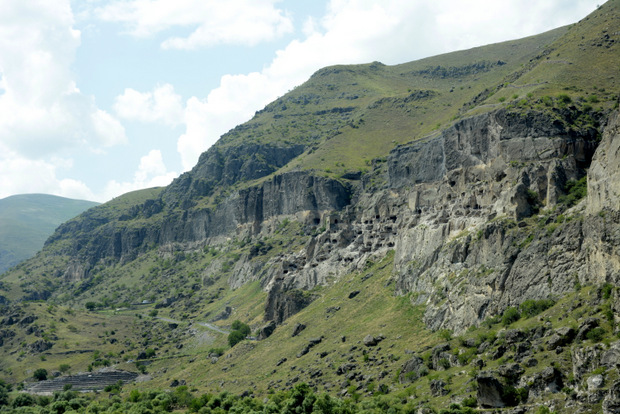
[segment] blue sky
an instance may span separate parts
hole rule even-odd
[[[225,132],[248,119],[269,102],[306,80],[315,71],[327,65],[379,61],[391,65],[443,53],[526,36],[578,21],[596,8],[598,1],[584,0],[423,0],[296,0],[1,0],[0,5],[0,198],[15,194],[38,192],[104,202],[125,192],[165,184],[193,166],[201,154]]]

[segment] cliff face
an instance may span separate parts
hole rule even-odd
[[[607,257],[595,259],[604,251],[615,250],[616,242],[604,236],[605,247],[594,241],[606,225],[590,209],[584,218],[582,205],[571,209],[560,219],[553,213],[568,181],[578,179],[585,174],[597,147],[596,130],[574,131],[536,111],[519,115],[498,111],[457,122],[454,126],[424,141],[398,147],[392,151],[385,164],[378,164],[359,190],[356,204],[328,217],[327,233],[313,238],[305,252],[287,257],[281,261],[299,263],[294,272],[272,275],[267,287],[312,289],[315,285],[328,283],[328,277],[362,269],[367,261],[385,254],[388,249],[395,249],[396,293],[410,295],[415,303],[428,305],[425,320],[432,329],[447,328],[459,331],[524,300],[544,298],[572,290],[576,283],[601,282],[611,277],[613,273]],[[605,148],[618,132],[613,123],[606,130],[601,148]],[[368,182],[382,180],[386,183],[381,190],[371,186]]]
[[[128,194],[96,208],[61,226],[47,243],[44,266],[33,261],[11,280],[21,280],[13,295],[43,293],[54,296],[76,292],[81,302],[96,284],[119,300],[136,301],[139,295],[169,298],[171,286],[191,273],[191,291],[217,298],[224,278],[233,291],[254,281],[267,293],[264,317],[281,322],[316,297],[307,291],[337,282],[342,276],[362,270],[388,256],[394,268],[390,289],[426,306],[425,321],[432,329],[447,328],[459,331],[522,301],[568,293],[578,283],[615,281],[619,265],[618,199],[619,185],[618,115],[608,116],[616,102],[617,33],[607,33],[618,19],[617,2],[612,2],[575,25],[528,38],[391,66],[376,64],[327,67],[224,136],[200,158],[198,164],[166,188]],[[154,279],[138,293],[121,288],[121,269],[135,284],[136,277]],[[588,198],[577,203],[577,189],[588,178]],[[192,256],[192,265],[161,262]]]
[[[432,329],[447,328],[460,331],[525,300],[544,298],[572,290],[576,283],[603,282],[617,276],[619,239],[617,206],[618,118],[615,114],[604,129],[602,142],[597,141],[597,130],[589,128],[576,129],[570,121],[570,112],[558,115],[536,111],[514,113],[502,109],[456,122],[453,126],[426,139],[395,147],[384,162],[376,161],[372,170],[358,180],[338,180],[321,176],[309,171],[295,171],[276,175],[257,184],[243,187],[218,200],[218,204],[203,206],[195,195],[202,179],[232,180],[221,167],[213,173],[217,152],[201,158],[205,162],[177,180],[157,198],[147,200],[120,220],[107,222],[91,211],[92,219],[64,224],[50,242],[65,238],[73,242],[66,250],[71,259],[63,275],[71,283],[89,279],[89,270],[102,261],[129,261],[156,245],[163,256],[176,251],[192,252],[207,245],[221,246],[232,238],[254,242],[271,236],[282,220],[297,221],[308,231],[303,249],[285,252],[258,261],[251,249],[237,259],[227,282],[233,290],[257,279],[269,294],[264,317],[280,322],[308,304],[313,298],[300,292],[325,285],[394,251],[394,287],[396,294],[409,295],[415,304],[426,304],[425,322]],[[590,163],[588,200],[570,209],[560,202],[570,180],[576,181],[586,174]],[[282,160],[269,159],[269,164],[282,165],[297,149],[269,150]]]

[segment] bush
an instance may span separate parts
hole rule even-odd
[[[572,100],[570,96],[566,94],[561,94],[559,95],[558,96],[558,100],[560,103],[560,104],[564,105],[568,104],[572,102]]]
[[[502,317],[502,325],[507,326],[514,322],[518,321],[520,319],[521,315],[517,308],[513,307],[508,307],[505,311]]]
[[[476,397],[472,396],[468,397],[467,397],[462,401],[462,405],[465,407],[472,407],[470,408],[476,407],[477,403],[477,401]]]
[[[33,376],[37,381],[43,381],[47,379],[48,374],[47,370],[43,368],[39,368],[34,371]]]
[[[613,289],[613,285],[609,283],[605,283],[602,287],[601,289],[601,293],[602,297],[604,300],[608,300],[611,296]]]
[[[452,331],[448,329],[443,329],[438,331],[438,336],[445,341],[450,341],[452,338]]]
[[[240,342],[244,340],[246,335],[239,331],[236,330],[231,332],[228,336],[228,342],[230,347],[233,347]]]
[[[604,328],[600,327],[596,327],[591,330],[586,334],[586,338],[591,340],[595,342],[600,342],[603,338],[604,337],[606,332]]]
[[[240,320],[235,320],[232,325],[232,330],[235,331],[240,331],[244,336],[248,336],[251,332],[251,328],[246,324],[239,321]]]
[[[522,316],[526,318],[535,316],[552,307],[556,303],[551,299],[542,299],[538,300],[528,299],[522,303],[519,307]]]
[[[558,201],[570,207],[576,204],[576,203],[587,195],[587,175],[578,180],[570,180],[565,184],[564,189],[566,194],[559,197]]]
[[[32,395],[25,393],[19,393],[14,399],[12,404],[14,408],[21,407],[32,406],[36,404],[36,400],[35,399]]]

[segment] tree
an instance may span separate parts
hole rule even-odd
[[[228,342],[230,347],[233,347],[238,343],[244,340],[246,335],[244,335],[241,331],[235,330],[228,335]]]
[[[33,378],[34,378],[39,381],[43,381],[47,379],[48,374],[47,370],[43,368],[38,368],[40,369],[36,369],[33,374]]]
[[[97,308],[97,303],[90,301],[91,302],[86,302],[85,306],[87,310],[92,311],[96,308]]]
[[[235,320],[232,325],[232,330],[235,331],[240,331],[244,336],[248,336],[251,332],[251,328],[246,324],[239,321],[240,320]]]

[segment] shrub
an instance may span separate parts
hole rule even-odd
[[[602,297],[604,300],[608,300],[611,296],[613,289],[613,285],[609,283],[605,283],[602,287],[601,289],[601,293]]]
[[[570,207],[576,204],[576,203],[587,195],[587,175],[578,180],[568,180],[564,188],[566,194],[559,197],[559,202],[565,204]]]
[[[446,341],[450,341],[452,338],[452,331],[448,329],[443,329],[438,331],[438,334],[440,338]]]
[[[535,316],[550,308],[555,304],[554,300],[550,299],[542,299],[538,300],[528,299],[522,303],[519,307],[522,316],[527,318]]]
[[[235,320],[232,325],[232,330],[235,331],[239,331],[246,336],[250,334],[251,332],[250,326],[246,324],[239,321],[240,320]]]
[[[561,104],[565,105],[571,103],[572,101],[571,97],[569,95],[565,94],[561,94],[559,95],[558,96],[558,100],[560,103]]]
[[[477,403],[477,401],[476,397],[472,396],[468,397],[467,397],[462,401],[462,405],[465,407],[472,407],[470,408],[476,407]]]
[[[606,332],[604,328],[600,327],[596,327],[591,330],[586,334],[586,338],[591,340],[595,342],[600,342],[603,338]]]
[[[34,371],[33,376],[37,381],[43,381],[47,379],[48,373],[46,369],[42,368],[39,368]]]
[[[230,347],[233,347],[240,342],[244,340],[246,335],[239,331],[236,330],[231,332],[228,336],[228,342]]]
[[[21,407],[32,406],[36,404],[36,400],[35,399],[32,395],[25,393],[19,393],[14,399],[12,404],[14,408]]]
[[[520,319],[521,315],[517,308],[513,307],[508,307],[505,311],[502,317],[502,324],[505,326],[509,325],[514,322],[518,321]]]

